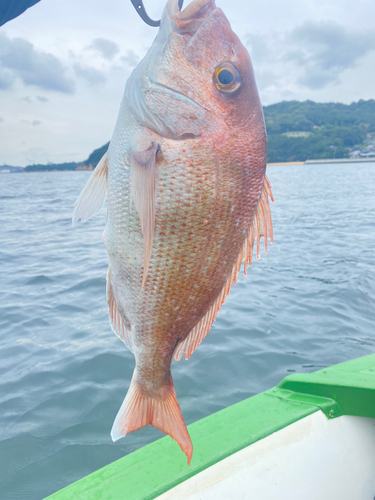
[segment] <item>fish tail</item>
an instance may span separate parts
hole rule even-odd
[[[172,380],[171,385],[163,387],[163,393],[162,397],[153,398],[147,395],[142,389],[134,376],[133,376],[130,387],[121,407],[115,419],[111,432],[112,441],[115,441],[129,434],[150,424],[167,434],[178,443],[182,451],[187,457],[189,466],[192,457],[193,447],[189,434],[182,416]]]

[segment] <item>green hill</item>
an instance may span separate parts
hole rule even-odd
[[[361,101],[348,105],[337,103],[317,103],[310,101],[301,102],[295,101],[287,101],[264,107],[264,112],[268,137],[268,162],[294,161],[304,161],[308,159],[339,158],[347,158],[353,149],[366,150],[375,140],[375,100]]]
[[[36,164],[27,166],[23,169],[25,172],[48,171],[81,170],[90,170],[94,169],[101,158],[107,150],[109,145],[109,142],[97,149],[92,152],[87,159],[82,162],[75,162],[56,164],[51,163],[49,164]]]
[[[88,159],[81,163],[80,165],[84,165],[88,167],[91,167],[95,168],[104,154],[105,154],[109,146],[109,142],[107,143],[101,147],[95,150],[89,155]]]

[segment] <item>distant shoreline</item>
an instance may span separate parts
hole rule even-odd
[[[267,166],[283,166],[304,165],[325,164],[348,163],[362,163],[375,162],[375,157],[371,157],[367,158],[359,158],[355,159],[353,158],[331,159],[325,159],[307,160],[303,162],[289,162],[267,163]]]
[[[371,162],[375,163],[375,157],[370,157],[368,158],[359,158],[355,159],[351,158],[331,159],[321,159],[301,161],[289,162],[275,162],[267,163],[267,166],[271,167],[276,166],[302,166],[306,165],[329,164],[352,163],[366,163]],[[56,169],[30,170],[20,170],[14,171],[7,169],[1,170],[0,166],[0,174],[13,173],[23,173],[27,174],[29,173],[52,172],[65,172],[86,171],[90,171],[94,170],[94,166],[90,165],[88,166],[80,166],[74,170],[68,169]]]
[[[301,161],[297,161],[297,162],[276,162],[267,163],[267,166],[283,166],[300,165],[304,165],[305,162]]]

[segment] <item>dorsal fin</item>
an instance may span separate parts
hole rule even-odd
[[[72,221],[73,227],[80,219],[83,223],[98,213],[103,207],[107,194],[107,179],[108,175],[107,166],[107,153],[105,153],[96,167],[84,188],[77,199],[75,203]]]
[[[150,147],[143,151],[133,151],[131,155],[131,197],[133,200],[140,219],[142,233],[144,240],[144,264],[141,290],[146,280],[152,250],[153,238],[155,227],[155,193],[156,171],[156,157],[159,147],[156,142],[152,142]]]
[[[174,360],[179,361],[184,353],[185,359],[189,358],[208,333],[216,316],[230,291],[233,283],[236,284],[237,279],[243,259],[244,261],[244,274],[246,277],[246,270],[248,262],[251,265],[254,242],[257,240],[257,258],[259,258],[259,243],[261,236],[264,236],[265,242],[265,250],[267,254],[267,238],[270,237],[271,244],[273,241],[272,222],[268,197],[274,202],[268,177],[265,176],[260,200],[250,228],[249,234],[246,238],[243,246],[228,278],[224,286],[215,301],[205,315],[191,331],[185,339],[177,345],[174,355]]]

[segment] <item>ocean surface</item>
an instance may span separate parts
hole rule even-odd
[[[113,444],[110,437],[111,426],[128,388],[134,366],[133,356],[109,328],[105,294],[107,256],[101,238],[105,222],[105,210],[87,223],[71,228],[71,215],[74,202],[90,174],[85,171],[25,174],[1,174],[0,182],[0,500],[39,500],[78,479],[160,437],[162,433],[149,426]],[[260,260],[255,259],[246,277],[241,276],[221,310],[208,336],[189,360],[173,363],[172,372],[183,415],[188,424],[271,387],[292,372],[311,372],[326,366],[375,352],[375,164],[353,164],[268,167],[268,173],[275,199],[272,209],[275,242],[266,256],[263,247]]]

